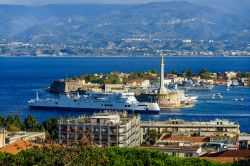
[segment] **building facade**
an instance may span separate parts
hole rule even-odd
[[[49,91],[57,93],[67,93],[72,91],[76,91],[82,88],[85,84],[85,80],[68,80],[64,79],[62,80],[56,80],[52,83],[48,89]]]
[[[178,119],[173,119],[175,120],[164,121],[152,122],[144,121],[141,123],[141,127],[144,140],[144,141],[148,139],[149,131],[150,130],[154,129],[158,131],[158,133],[160,133],[164,130],[171,132],[196,132],[200,134],[202,135],[200,136],[209,136],[204,134],[209,132],[211,137],[212,135],[213,137],[214,133],[222,133],[224,137],[225,136],[232,136],[228,134],[230,133],[234,133],[234,135],[240,134],[240,127],[239,123],[226,120],[222,119],[217,119],[206,122],[191,122],[185,121]]]
[[[104,84],[103,87],[103,91],[106,92],[112,92],[121,93],[125,93],[129,91],[125,88],[125,84]]]
[[[75,141],[77,142],[81,141],[83,137],[90,136],[88,141],[96,144],[100,146],[108,146],[129,147],[140,146],[141,142],[140,115],[130,115],[125,112],[124,113],[110,112],[106,112],[102,113],[97,113],[92,116],[88,117],[83,116],[78,118],[59,120],[59,143],[70,145]]]
[[[6,134],[7,130],[6,132],[5,128],[0,128],[0,148],[4,147],[5,145],[5,140]]]
[[[126,83],[127,87],[132,88],[142,88],[143,89],[151,87],[150,86],[150,81],[148,80],[143,80],[140,79],[136,80],[131,80]]]
[[[22,131],[18,132],[7,132],[6,135],[5,140],[5,144],[11,144],[21,140],[24,140],[29,141],[35,143],[43,143],[45,141],[46,137],[46,136],[45,132],[31,132]]]

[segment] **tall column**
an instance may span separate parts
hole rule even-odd
[[[159,93],[162,94],[166,93],[166,89],[164,85],[164,56],[161,52],[161,68],[160,83],[160,88]]]

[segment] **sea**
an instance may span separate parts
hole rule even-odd
[[[77,75],[89,73],[108,73],[113,71],[128,72],[136,72],[147,71],[151,69],[156,69],[159,73],[160,69],[160,57],[0,57],[0,115],[5,116],[19,114],[24,119],[29,115],[33,115],[41,122],[49,118],[57,118],[76,117],[85,114],[84,112],[64,111],[58,111],[30,110],[27,103],[30,99],[35,98],[36,92],[39,92],[40,98],[53,97],[57,95],[44,92],[44,88],[48,87],[55,79],[69,78]],[[181,119],[191,121],[206,121],[215,120],[216,118],[225,119],[239,123],[242,132],[250,133],[250,87],[245,87],[239,86],[231,87],[228,92],[225,86],[216,86],[210,91],[192,91],[187,93],[198,95],[198,101],[195,107],[191,108],[187,108],[170,110],[162,110],[159,115],[141,115],[142,120],[155,121],[157,120],[162,121],[170,119]],[[202,68],[205,68],[212,72],[239,71],[250,71],[250,58],[244,57],[167,57],[165,60],[165,73],[169,73],[176,69],[179,73],[187,68],[197,72]],[[216,98],[212,100],[211,96],[219,92],[223,97],[222,99]]]

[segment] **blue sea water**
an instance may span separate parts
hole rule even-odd
[[[134,57],[84,57],[80,58],[56,57],[0,57],[0,80],[1,84],[0,89],[0,114],[4,116],[11,114],[19,114],[23,119],[31,114],[41,121],[45,120],[52,117],[62,117],[77,116],[83,114],[82,112],[41,111],[28,109],[27,101],[35,97],[35,93],[39,91],[41,97],[45,98],[52,95],[44,92],[43,89],[50,85],[53,80],[68,77],[85,73],[107,73],[113,71],[129,72],[140,71],[146,71],[150,69],[155,69],[159,70],[160,59],[155,57],[146,58]],[[177,118],[187,120],[203,121],[212,120],[216,118],[222,118],[241,123],[241,131],[250,133],[250,87],[232,87],[228,92],[224,86],[219,86],[208,92],[189,92],[200,96],[196,107],[176,110],[172,111],[163,111],[158,115],[142,115],[142,120],[166,120],[170,118]],[[250,58],[226,58],[222,57],[214,58],[186,58],[182,57],[174,58],[165,58],[165,72],[170,72],[175,69],[182,72],[185,69],[191,69],[197,72],[202,68],[206,68],[213,72],[236,71],[250,71]],[[224,99],[211,99],[211,95],[220,92]],[[242,101],[233,101],[236,99],[245,99]]]

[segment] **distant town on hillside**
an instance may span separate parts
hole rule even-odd
[[[20,56],[24,55],[41,56],[153,56],[162,52],[166,55],[177,56],[250,56],[250,48],[249,1],[241,0],[241,3],[237,3],[233,0],[226,1],[224,5],[217,5],[219,2],[211,1],[201,1],[189,0],[187,1],[159,2],[144,4],[115,4],[111,5],[103,4],[79,4],[65,5],[61,4],[38,6],[10,5],[0,5],[0,56]]]

